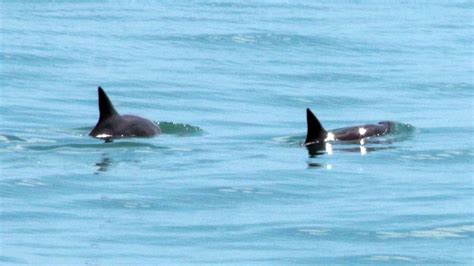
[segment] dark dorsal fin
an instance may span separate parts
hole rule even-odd
[[[327,134],[326,130],[323,127],[320,122],[308,107],[307,110],[307,136],[305,142],[305,144],[315,142],[322,141],[326,138]]]
[[[110,117],[118,114],[113,105],[106,94],[103,89],[99,86],[98,88],[99,106],[100,116],[99,121]]]

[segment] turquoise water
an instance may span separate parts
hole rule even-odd
[[[473,5],[471,1],[384,1],[317,3],[310,1],[197,1],[152,3],[147,1],[81,1],[3,1],[1,5],[0,205],[0,263],[112,265],[117,264],[329,264],[474,263],[473,143],[474,124]],[[400,130],[392,135],[364,144],[334,144],[331,150],[311,156],[301,144],[306,132],[305,109],[309,106],[328,129],[387,120],[399,121]],[[102,85],[120,113],[136,114],[160,122],[165,133],[153,139],[125,139],[107,143],[86,136],[98,119],[97,88]]]

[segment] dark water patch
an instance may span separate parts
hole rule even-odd
[[[87,133],[91,131],[94,128],[89,126],[87,127],[79,127],[71,129],[74,131],[81,132],[87,132]]]
[[[94,193],[103,188],[96,185],[98,181],[89,175],[85,178],[80,178],[80,174],[76,174],[73,178],[61,174],[65,171],[61,169],[61,173],[54,173],[54,169],[50,175],[40,178],[31,178],[27,177],[23,178],[18,178],[7,176],[5,180],[0,181],[0,191],[5,199],[9,199],[13,201],[20,200],[25,200],[41,204],[40,202],[45,201],[52,205],[56,205],[63,206],[63,196],[70,197],[73,195],[88,194]],[[101,177],[100,181],[105,183],[107,179]],[[77,172],[85,170],[74,167]],[[52,195],[56,199],[51,201],[49,200]]]
[[[97,172],[95,173],[103,172],[107,172],[113,164],[113,160],[111,158],[105,157],[100,160],[100,161],[95,163],[95,166],[97,166]]]
[[[397,160],[403,161],[420,162],[420,163],[424,162],[428,164],[432,164],[433,162],[446,163],[463,164],[469,161],[474,161],[474,152],[470,150],[462,149],[453,150],[451,149],[427,149],[429,150],[414,151],[407,154],[400,155]]]
[[[424,94],[428,94],[432,97],[470,97],[474,96],[474,84],[465,82],[455,81],[457,82],[412,82],[403,86],[403,89],[412,94],[416,94],[420,92]]]
[[[44,19],[62,21],[67,20],[71,22],[78,21],[82,22],[85,21],[93,22],[116,21],[125,20],[134,21],[136,17],[129,14],[125,12],[119,15],[109,14],[102,12],[87,10],[83,10],[83,12],[77,12],[76,8],[73,10],[64,10],[60,12],[56,11],[41,13],[37,13],[33,16],[38,19]],[[54,32],[57,34],[58,32]]]
[[[109,142],[93,144],[71,144],[49,145],[26,145],[25,148],[30,150],[37,151],[51,151],[55,150],[76,149],[80,150],[85,149],[93,149],[98,150],[109,149],[132,148],[146,148],[154,150],[158,150],[169,149],[169,147],[155,145],[147,143],[128,141],[114,140],[113,142]]]
[[[351,256],[342,256],[312,255],[308,256],[306,255],[298,256],[294,254],[290,255],[282,254],[283,250],[276,247],[267,250],[278,252],[282,256],[275,256],[259,258],[240,258],[237,260],[245,264],[285,264],[322,265],[320,264],[329,265],[380,265],[400,265],[417,263],[426,264],[432,264],[443,263],[452,264],[457,262],[450,260],[438,260],[430,258],[425,258],[413,256],[409,256],[402,254],[381,254],[379,253],[371,255]],[[223,258],[218,260],[219,263],[225,263],[230,264],[235,263],[236,259],[234,258]],[[260,244],[257,246],[248,246],[256,252],[261,251],[265,251]],[[217,261],[207,260],[199,260],[196,262],[211,264],[215,263]],[[308,250],[300,248],[299,250],[288,250],[289,252],[308,251]],[[240,251],[244,252],[245,250]]]
[[[289,193],[288,191],[264,189],[247,186],[243,187],[223,187],[192,189],[183,190],[178,196],[169,192],[159,194],[162,196],[154,197],[144,197],[122,198],[104,196],[98,199],[76,200],[68,204],[68,206],[80,208],[103,209],[126,210],[136,209],[137,210],[151,210],[156,211],[185,210],[192,206],[196,210],[214,210],[222,208],[233,207],[246,204],[256,201],[272,201],[284,204],[292,204],[294,199],[301,199],[306,196]]]
[[[457,127],[453,126],[449,127],[443,126],[431,126],[433,127],[425,128],[420,128],[420,133],[426,134],[429,135],[436,135],[441,136],[447,133],[448,132],[454,132],[464,134],[470,134],[474,133],[474,128],[472,127]]]
[[[290,188],[285,189],[275,188],[265,188],[249,185],[251,186],[235,186],[211,188],[205,188],[190,190],[190,194],[194,195],[199,198],[209,206],[214,208],[217,207],[236,206],[241,204],[245,204],[251,202],[277,202],[282,205],[291,204],[296,200],[303,200],[306,196],[299,193],[292,193]]]
[[[335,38],[329,36],[319,35],[286,34],[282,33],[262,33],[249,32],[245,33],[223,34],[189,34],[185,35],[181,34],[171,35],[154,34],[146,35],[134,36],[134,38],[153,41],[174,43],[180,45],[184,45],[188,46],[191,44],[201,45],[205,49],[214,49],[216,45],[220,47],[231,47],[234,49],[242,46],[255,49],[261,48],[266,50],[272,47],[278,47],[284,49],[302,47],[319,50],[353,52],[361,52],[369,49],[374,52],[384,52],[384,50],[374,50],[378,48],[370,44],[359,43],[355,43],[353,39]]]
[[[35,220],[42,219],[46,220],[53,219],[67,219],[65,220],[73,219],[77,219],[81,217],[74,214],[62,212],[52,211],[8,211],[3,211],[1,216],[3,221],[23,221],[26,219],[30,219]]]
[[[443,194],[439,194],[437,195],[433,195],[413,196],[407,196],[394,199],[394,201],[405,202],[409,203],[424,202],[434,203],[437,202],[443,202],[449,200],[454,200],[458,198],[457,196]],[[403,217],[403,220],[406,221],[405,217]],[[437,217],[432,217],[435,218],[439,218],[438,214]],[[450,214],[451,218],[454,215]]]
[[[474,3],[470,1],[451,1],[453,2],[449,2],[441,4],[443,6],[449,8],[454,8],[459,9],[463,11],[466,10],[470,10],[474,8]]]
[[[231,118],[227,119],[229,120],[217,119],[203,119],[207,124],[211,124],[215,126],[231,127],[235,129],[236,128],[256,128],[261,127],[261,122],[245,121],[237,121],[231,120]],[[240,138],[245,138],[248,136],[242,136],[241,134]],[[232,117],[233,120],[236,117]]]
[[[15,196],[15,194],[19,191],[15,191],[15,187],[16,188],[22,187],[28,189],[35,189],[35,188],[48,186],[48,185],[43,179],[37,178],[15,178],[11,179],[6,179],[2,180],[1,185],[1,189],[2,193],[5,197],[10,196]]]
[[[430,25],[431,27],[441,29],[452,30],[469,29],[470,29],[471,25],[467,24],[463,25],[454,24],[450,24],[432,23],[434,24]]]
[[[288,97],[291,97],[291,101],[295,101],[295,106],[317,106],[318,109],[324,109],[331,110],[338,109],[336,110],[352,109],[358,106],[371,106],[375,101],[366,98],[362,98],[348,95],[339,95],[337,96],[327,95],[316,97],[309,97],[305,95],[300,95],[296,96],[287,94]],[[279,92],[284,95],[285,95],[285,92]]]
[[[10,135],[6,134],[4,135],[0,135],[0,142],[8,143],[9,142],[24,142],[28,140],[21,138],[14,135]]]
[[[161,210],[159,211],[174,210],[183,208],[187,208],[185,206],[181,206],[183,203],[183,199],[163,199],[163,197],[144,197],[124,198],[120,198],[108,196],[103,196],[97,199],[79,200],[75,200],[67,204],[72,208],[82,209],[83,208],[94,209],[117,210],[148,210],[152,211]]]
[[[3,55],[4,63],[11,64],[23,65],[34,66],[43,66],[47,65],[51,66],[62,65],[67,65],[71,64],[73,59],[70,57],[62,57],[56,56],[49,54],[45,54],[23,53],[12,53]]]
[[[354,82],[370,82],[377,81],[379,78],[368,73],[363,74],[351,73],[325,73],[313,72],[315,73],[295,74],[282,74],[284,73],[276,74],[260,74],[259,76],[272,80],[274,79],[279,80],[289,81],[301,83],[302,82],[312,82],[316,83],[321,82],[345,82],[349,81]]]
[[[269,10],[270,9],[274,10],[279,9],[286,11],[294,9],[298,10],[304,10],[321,11],[328,10],[329,7],[322,5],[313,5],[309,3],[300,3],[278,2],[260,2],[256,3],[235,1],[210,1],[212,2],[204,1],[200,1],[203,6],[210,7],[215,7],[220,9],[224,8],[225,9],[230,9],[236,12],[242,11],[239,9],[255,10],[256,8],[261,9]]]
[[[184,16],[173,16],[175,15],[168,16],[164,15],[158,19],[156,17],[152,16],[151,16],[147,18],[139,18],[135,20],[138,21],[147,21],[145,22],[155,21],[175,23],[191,23],[195,22],[200,23],[220,23],[222,24],[227,23],[231,23],[231,24],[236,22],[235,19],[231,18],[224,18],[202,17],[191,15],[183,17]],[[130,33],[132,34],[126,37],[128,37],[139,39],[141,37],[133,33]],[[146,38],[150,38],[148,34]],[[123,37],[125,36],[121,36],[119,37]]]
[[[72,205],[78,205],[83,207],[88,206],[91,208],[119,209],[133,209],[144,210],[148,209],[155,210],[159,209],[162,210],[164,206],[164,203],[162,203],[161,198],[139,198],[123,199],[113,198],[104,196],[99,199],[95,200],[75,201]]]
[[[302,146],[306,137],[306,135],[294,135],[292,136],[287,136],[277,137],[273,138],[274,141],[282,145],[284,145],[290,147]]]
[[[25,264],[29,263],[27,261],[20,258],[8,256],[0,256],[0,262],[9,263],[21,264]]]
[[[406,226],[410,227],[411,225],[416,224],[423,222],[425,227],[432,225],[434,228],[440,220],[448,223],[448,225],[442,227],[450,227],[463,226],[465,225],[458,222],[463,221],[469,222],[471,217],[469,213],[463,214],[443,213],[445,214],[437,213],[421,213],[417,214],[413,213],[411,214],[404,214],[394,215],[381,219],[370,221],[367,225],[375,223],[376,224],[384,224],[389,227],[393,227],[397,228],[399,226],[405,227]],[[407,201],[402,200],[398,199],[392,199],[395,201],[401,202],[406,204],[410,204],[409,201],[413,200],[413,204],[417,204],[418,198],[416,197],[410,198],[406,197]],[[450,224],[451,221],[457,221],[457,224]],[[436,204],[437,199],[436,198],[433,204]],[[453,198],[449,197],[448,200],[453,200]],[[403,223],[397,222],[399,221],[403,221]],[[424,202],[424,199],[419,200]]]
[[[361,144],[351,143],[353,144],[346,143],[339,145],[335,145],[327,144],[324,146],[317,146],[311,145],[306,147],[308,154],[311,159],[314,159],[318,157],[327,155],[334,156],[341,155],[354,154],[362,156],[365,156],[369,154],[376,153],[383,151],[397,150],[396,146],[391,146],[391,142],[387,143],[372,144]],[[315,162],[309,161],[308,164],[309,168],[316,167],[326,166]]]

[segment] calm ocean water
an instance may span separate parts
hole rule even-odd
[[[43,265],[186,264],[331,264],[474,263],[474,149],[474,65],[474,4],[469,1],[343,1],[319,3],[308,1],[162,1],[158,3],[146,1],[2,1],[0,13],[1,66],[0,139],[0,265],[23,263]],[[385,139],[364,145],[348,144],[333,145],[333,152],[312,156],[300,144],[306,132],[305,107],[311,107],[327,129],[388,120],[400,121],[402,130]],[[166,134],[150,139],[127,139],[106,143],[86,136],[98,119],[97,88],[100,84],[107,92],[119,112],[139,115],[160,122]]]

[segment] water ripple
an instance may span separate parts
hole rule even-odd
[[[474,225],[459,225],[461,226],[446,227],[442,227],[430,229],[422,230],[416,230],[405,232],[393,232],[385,231],[377,233],[377,237],[381,239],[388,239],[411,238],[427,238],[436,239],[455,238],[468,237],[474,235]]]

